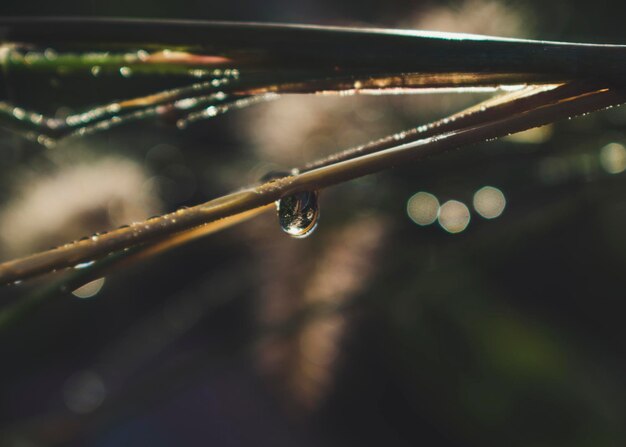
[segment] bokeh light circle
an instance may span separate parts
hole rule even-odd
[[[473,206],[478,214],[487,219],[493,219],[499,217],[506,207],[506,199],[503,193],[500,189],[490,186],[485,186],[474,193],[473,202]]]
[[[424,226],[434,223],[437,219],[439,211],[439,200],[433,195],[426,192],[418,192],[409,199],[407,203],[407,213],[411,220],[417,224]]]
[[[626,149],[622,144],[616,143],[610,143],[602,148],[600,152],[600,163],[605,171],[611,174],[617,174],[626,170]]]
[[[440,207],[438,219],[439,223],[443,229],[450,233],[460,233],[466,229],[470,221],[470,212],[468,207],[463,203],[455,200],[451,200],[446,202]]]

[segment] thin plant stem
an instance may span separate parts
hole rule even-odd
[[[192,230],[188,235],[198,236],[203,233],[202,226],[226,218],[232,223],[237,223],[239,214],[245,216],[253,210],[270,205],[281,198],[302,191],[317,190],[452,149],[496,138],[542,125],[561,119],[586,113],[626,102],[626,92],[606,88],[600,88],[596,85],[574,85],[566,84],[548,91],[542,90],[537,95],[525,96],[472,109],[478,114],[487,112],[492,120],[483,123],[479,121],[466,126],[468,118],[456,120],[441,133],[422,138],[421,134],[411,135],[399,145],[332,163],[236,192],[205,203],[168,214],[83,240],[67,244],[58,248],[0,264],[0,283],[9,283],[26,279],[41,274],[95,260],[114,252],[139,245],[160,242],[176,234]],[[506,107],[508,114],[501,116],[491,116],[491,107]],[[181,241],[192,238],[181,236]],[[531,98],[535,98],[536,102],[533,106]]]

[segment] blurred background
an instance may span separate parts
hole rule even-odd
[[[321,191],[319,228],[307,240],[292,239],[282,232],[273,213],[121,269],[82,287],[0,320],[0,446],[319,446],[339,445],[522,446],[623,446],[626,442],[626,332],[618,305],[624,298],[626,199],[626,109],[615,108],[432,158]],[[198,204],[258,180],[268,171],[300,165],[327,154],[439,118],[486,98],[486,94],[393,96],[389,97],[311,97],[296,95],[196,123],[182,131],[165,121],[151,120],[128,124],[47,150],[6,131],[0,132],[0,260],[4,261],[183,206]],[[226,2],[149,0],[29,1],[1,0],[0,16],[67,15],[243,20],[413,28],[559,40],[626,43],[622,2],[610,1],[602,8],[588,1],[336,1],[279,0]],[[0,289],[3,310],[18,303],[47,280]],[[29,97],[28,84],[18,94],[36,104],[47,104],[48,96]],[[109,88],[92,83],[75,93]]]

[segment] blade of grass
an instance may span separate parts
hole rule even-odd
[[[45,301],[57,296],[69,294],[74,290],[89,282],[107,275],[112,271],[121,267],[165,251],[192,239],[214,233],[257,216],[274,208],[272,204],[267,206],[256,208],[250,211],[209,223],[200,227],[173,235],[161,241],[146,245],[133,247],[107,256],[88,267],[73,270],[64,274],[42,287],[38,288],[10,305],[0,309],[0,331],[4,330],[16,323],[25,315],[35,309]]]
[[[56,18],[0,18],[0,79],[4,85],[26,73],[61,76],[74,76],[78,73],[91,79],[94,67],[103,74],[119,76],[122,69],[134,75],[159,77],[176,76],[210,79],[203,84],[195,83],[171,90],[97,106],[64,119],[55,119],[0,100],[0,119],[3,125],[49,147],[58,138],[106,129],[124,122],[156,116],[176,108],[175,100],[198,99],[208,91],[237,96],[258,95],[269,93],[311,93],[318,92],[365,93],[429,91],[435,89],[495,88],[513,84],[561,83],[579,79],[622,85],[626,82],[626,46],[584,44],[508,39],[469,35],[416,31],[244,23]],[[235,71],[243,75],[234,82],[212,84],[222,76]],[[206,118],[214,115],[198,113],[193,116]]]
[[[520,101],[518,111],[506,100],[491,107],[507,107],[507,114],[503,116],[489,116],[493,120],[463,127],[466,119],[470,122],[475,119],[472,114],[448,124],[443,120],[441,126],[446,126],[442,132],[423,138],[420,133],[408,136],[396,146],[346,159],[230,194],[200,205],[185,209],[143,222],[44,252],[0,264],[0,283],[10,283],[51,271],[98,259],[110,253],[138,245],[157,242],[175,234],[200,227],[193,235],[203,234],[200,226],[269,205],[283,197],[302,191],[315,190],[350,180],[451,149],[503,136],[562,119],[626,102],[626,92],[589,85],[563,85],[550,91],[542,91],[536,96],[516,98],[509,102]],[[493,113],[489,107],[479,108],[477,113]],[[529,99],[534,97],[537,101],[532,108]]]
[[[195,51],[215,57],[227,58],[243,67],[253,67],[258,70],[292,69],[333,73],[378,75],[394,73],[419,73],[423,74],[458,73],[491,74],[511,73],[544,75],[555,82],[583,78],[623,82],[626,78],[626,47],[618,45],[598,45],[497,38],[462,34],[399,30],[248,23],[90,18],[5,18],[0,21],[0,42],[16,43],[44,48],[56,46],[75,51],[99,49],[135,50],[139,48]],[[86,61],[85,70],[93,64]]]

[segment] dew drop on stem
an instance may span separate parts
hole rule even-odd
[[[311,234],[317,226],[319,216],[318,191],[304,191],[280,199],[277,203],[277,208],[279,223],[282,229],[291,236],[297,238],[304,238]]]
[[[318,201],[318,191],[303,191],[282,198],[276,201],[277,212],[280,226],[286,233],[295,238],[303,238],[308,236],[316,229],[320,213]],[[272,171],[261,178],[265,182],[291,175],[286,172],[282,172]]]

